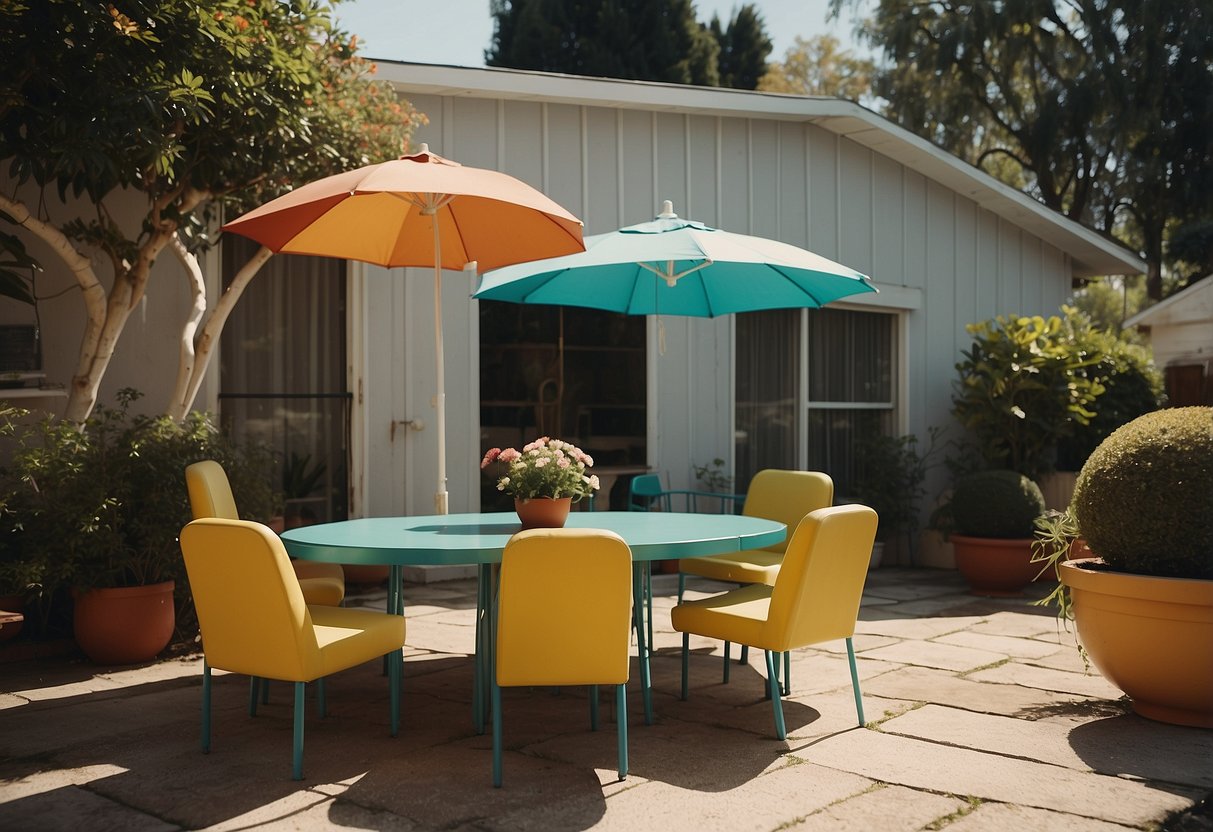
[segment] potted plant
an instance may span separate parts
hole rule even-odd
[[[1063,617],[1072,617],[1083,649],[1098,670],[1132,699],[1134,709],[1145,717],[1178,724],[1213,727],[1213,529],[1213,407],[1187,407],[1161,410],[1141,416],[1113,432],[1090,456],[1078,476],[1070,514],[1073,524],[1067,531],[1057,517],[1044,531],[1051,540],[1042,553],[1055,564],[1062,585],[1052,598]],[[1097,558],[1068,560],[1069,541],[1080,534]]]
[[[951,520],[954,530],[951,536],[957,566],[975,594],[999,596],[1016,595],[1042,571],[1042,565],[1033,562],[1033,550],[1035,522],[1045,511],[1044,498],[1038,485],[1023,474],[1003,469],[970,473],[957,480],[950,505]]]
[[[514,497],[516,509],[524,528],[563,527],[572,503],[590,495],[599,488],[598,476],[586,473],[593,465],[593,459],[578,447],[558,439],[542,437],[524,446],[522,450],[492,448],[483,456],[481,470],[498,461],[507,466],[506,474],[497,481],[497,489]]]
[[[856,477],[852,489],[855,501],[873,508],[879,519],[870,567],[875,568],[879,566],[883,556],[884,544],[903,532],[910,533],[918,522],[918,502],[925,493],[924,483],[938,435],[937,429],[930,430],[930,447],[921,455],[917,447],[917,437],[910,435],[897,437],[880,434],[865,435],[856,443],[855,452]]]
[[[202,458],[221,459],[241,495],[241,505],[266,520],[271,497],[268,475],[269,454],[251,448],[240,452],[224,440],[205,415],[193,412],[181,425],[167,418],[131,414],[130,407],[140,394],[128,389],[119,392],[117,408],[100,407],[83,426],[47,419],[23,430],[4,480],[4,530],[13,556],[42,562],[44,592],[70,588],[73,598],[72,633],[91,660],[108,665],[148,660],[163,650],[173,635],[178,608],[192,621],[192,610],[176,535],[191,518],[183,474],[187,464]],[[149,620],[127,619],[128,612]]]

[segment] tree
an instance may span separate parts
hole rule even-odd
[[[491,0],[495,28],[492,44],[485,54],[486,64],[494,66],[605,77],[713,86],[719,84],[718,58],[719,46],[709,31],[696,22],[691,0]]]
[[[130,313],[148,288],[154,260],[168,248],[186,268],[195,302],[182,325],[181,370],[168,412],[179,420],[190,409],[213,345],[234,302],[270,252],[260,249],[210,311],[196,254],[211,241],[206,232],[219,208],[241,209],[276,195],[297,182],[400,154],[420,117],[388,88],[369,81],[372,67],[356,55],[357,42],[331,27],[328,6],[311,0],[127,0],[121,9],[83,0],[44,0],[5,5],[0,17],[0,157],[17,185],[35,187],[36,201],[0,194],[0,213],[47,243],[77,281],[87,317],[64,418],[81,424],[93,409],[101,382]],[[110,205],[132,192],[140,194],[147,209],[141,220],[124,226]],[[107,289],[85,251],[97,251],[113,271]],[[47,191],[57,192],[62,208],[46,198]]]
[[[771,40],[767,37],[761,16],[754,4],[748,4],[735,11],[727,27],[723,27],[718,16],[714,15],[708,28],[719,46],[718,71],[721,86],[737,89],[755,90],[768,69],[766,61],[772,49]]]
[[[1140,3],[1135,0],[969,0],[883,0],[863,32],[883,52],[888,66],[877,76],[876,91],[889,102],[889,116],[906,127],[1030,193],[1055,210],[1133,246],[1149,264],[1147,284],[1151,298],[1161,297],[1166,236],[1173,229],[1210,220],[1213,212],[1213,71],[1213,0],[1184,3]],[[854,0],[831,0],[834,12]]]
[[[840,50],[840,40],[830,35],[820,35],[807,39],[797,36],[781,62],[772,62],[756,88],[763,91],[818,96],[833,96],[855,101],[869,97],[876,64],[871,60],[857,57],[848,50]]]

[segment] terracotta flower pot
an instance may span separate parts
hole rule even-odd
[[[75,640],[91,661],[98,664],[132,664],[151,660],[167,646],[175,627],[174,581],[144,586],[96,589],[76,594],[73,625]]]
[[[1070,590],[1077,633],[1093,664],[1109,681],[1130,696],[1135,711],[1144,717],[1168,723],[1213,728],[1213,597],[1213,581],[1136,575],[1108,570],[1098,558],[1062,562],[1060,570],[1062,583]]]
[[[1031,562],[1033,539],[1013,539],[983,538],[955,534],[951,535],[957,568],[965,578],[974,594],[992,596],[1018,596],[1025,586],[1033,580],[1045,565]]]
[[[524,529],[543,528],[563,528],[571,508],[571,497],[557,498],[540,497],[525,499],[515,498],[515,508]]]

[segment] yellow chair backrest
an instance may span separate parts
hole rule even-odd
[[[214,460],[204,460],[187,466],[185,473],[192,514],[195,519],[213,517],[232,519],[240,519],[228,478],[222,466]]]
[[[764,548],[772,551],[781,552],[785,551],[792,533],[806,514],[821,508],[831,506],[833,502],[833,481],[826,473],[808,471],[765,469],[755,475],[747,490],[743,511],[744,515],[782,522],[788,527],[788,537],[782,542]]]
[[[853,636],[877,525],[877,513],[870,508],[860,505],[845,505],[816,510],[800,521],[790,541],[772,592],[765,639],[781,650]]]
[[[311,616],[281,540],[267,527],[257,522],[206,517],[192,522],[181,531],[180,542],[198,617],[206,660],[211,667],[250,675],[292,681],[309,681],[323,675],[319,650]]]
[[[618,535],[602,529],[535,529],[514,534],[504,550],[500,574],[497,643],[497,680],[501,686],[544,685],[622,684],[628,681],[632,594],[632,559],[629,547]]]

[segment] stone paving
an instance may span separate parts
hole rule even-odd
[[[645,726],[635,671],[629,695],[630,775],[616,781],[612,697],[603,694],[603,728],[590,732],[584,689],[504,691],[505,788],[490,787],[490,740],[471,730],[471,680],[475,585],[469,580],[407,586],[408,641],[401,736],[388,737],[387,683],[376,662],[336,676],[329,683],[329,717],[307,716],[304,781],[290,780],[291,711],[288,685],[276,685],[255,719],[247,715],[247,679],[216,674],[213,751],[199,751],[200,657],[192,656],[132,668],[101,668],[67,657],[0,663],[0,830],[349,829],[398,830],[892,830],[1019,830],[1089,832],[1134,829],[1213,830],[1207,802],[1213,790],[1213,731],[1168,726],[1135,716],[1115,688],[1084,666],[1071,633],[1059,629],[1052,612],[1029,604],[1046,590],[1035,585],[1025,598],[991,599],[971,596],[953,571],[880,568],[869,576],[855,642],[868,724],[858,728],[842,642],[794,651],[785,743],[774,739],[770,702],[763,700],[763,661],[757,650],[721,684],[721,645],[692,638],[691,697],[679,702],[679,637],[668,625],[675,576],[656,577],[655,725]],[[352,595],[351,603],[383,607],[382,588]],[[696,594],[722,588],[705,582],[691,585]]]

